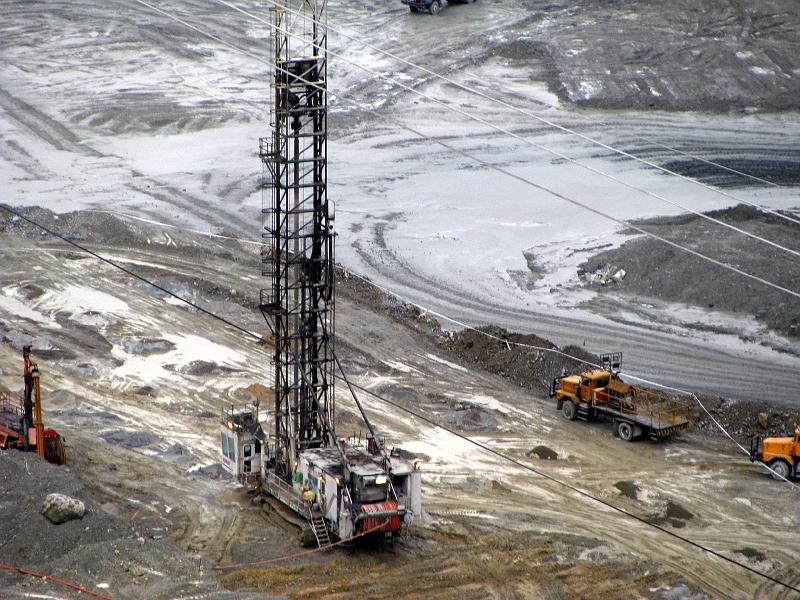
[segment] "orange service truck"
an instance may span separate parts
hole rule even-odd
[[[574,420],[579,417],[587,421],[603,416],[612,419],[615,435],[626,442],[641,438],[659,439],[671,436],[688,428],[688,405],[663,393],[628,384],[622,381],[618,373],[621,363],[621,352],[600,355],[601,368],[570,375],[563,374],[551,382],[550,397],[557,400],[557,408],[566,420]]]
[[[791,477],[800,477],[800,469],[798,465],[800,461],[800,428],[795,428],[794,437],[774,437],[762,438],[758,436],[752,438],[751,443],[750,457],[752,462],[759,461],[767,465],[772,470],[774,479],[787,479]]]

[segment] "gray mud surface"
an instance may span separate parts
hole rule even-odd
[[[755,3],[744,0],[699,2],[680,0],[670,2],[587,0],[565,3],[549,3],[527,0],[522,3],[533,14],[527,19],[532,35],[499,43],[496,51],[504,56],[537,65],[561,99],[579,106],[606,109],[648,109],[694,111],[719,111],[753,109],[772,110],[796,110],[800,105],[800,85],[797,41],[800,37],[800,7],[793,0],[771,0]]]
[[[81,285],[124,301],[129,311],[105,313],[102,327],[76,327],[84,313],[58,304],[32,304],[42,315],[35,320],[7,311],[8,327],[28,336],[61,316],[47,331],[53,348],[72,347],[75,357],[36,355],[45,371],[47,421],[67,438],[71,472],[40,465],[45,476],[27,478],[25,468],[0,469],[9,476],[9,491],[20,477],[26,498],[55,491],[74,493],[90,508],[84,527],[101,515],[103,538],[66,535],[58,556],[30,564],[28,555],[0,555],[9,564],[51,572],[84,585],[106,583],[113,598],[142,597],[126,591],[131,581],[154,586],[147,598],[201,596],[205,585],[218,598],[207,568],[213,563],[244,562],[285,556],[298,550],[298,528],[267,504],[258,505],[222,473],[216,448],[220,407],[269,396],[268,349],[246,340],[193,309],[166,304],[163,297],[131,289],[129,277],[94,259],[80,265]],[[570,423],[560,418],[542,392],[552,376],[573,368],[554,353],[506,346],[505,339],[554,349],[548,340],[491,329],[498,341],[473,333],[444,332],[435,318],[340,271],[337,301],[338,350],[351,377],[402,405],[477,437],[558,477],[574,477],[597,495],[615,494],[614,481],[637,481],[657,503],[650,505],[628,498],[639,515],[667,519],[664,524],[703,537],[705,522],[740,529],[735,548],[784,547],[785,530],[772,528],[755,509],[730,498],[755,497],[773,512],[791,501],[773,492],[768,476],[730,452],[717,435],[688,436],[662,444],[621,444],[602,424]],[[630,530],[614,514],[596,513],[589,528],[579,513],[565,512],[561,503],[574,500],[570,493],[468,448],[451,447],[442,433],[365,396],[367,410],[392,446],[415,440],[403,455],[424,458],[425,503],[432,521],[391,546],[313,554],[300,563],[226,572],[220,579],[225,588],[304,597],[326,592],[394,599],[401,585],[420,580],[420,597],[454,600],[500,594],[510,598],[555,597],[661,598],[666,588],[697,592],[753,584],[748,575],[720,568],[700,571],[694,566],[705,559],[669,542]],[[191,235],[174,235],[175,247],[148,248],[153,231],[140,231],[131,246],[99,245],[95,248],[162,282],[173,282],[200,304],[217,303],[239,307],[243,326],[262,332],[264,320],[253,307],[258,253],[251,248]],[[30,255],[29,284],[58,293],[61,279],[78,261],[62,256],[75,250],[31,231],[28,236],[3,235],[0,256]],[[0,344],[4,386],[18,391],[19,348],[9,341]],[[342,388],[337,403],[337,431],[356,435],[364,426]],[[175,340],[176,348],[157,353],[125,352],[126,340]],[[181,359],[186,332],[199,336],[190,343],[216,343],[223,351]],[[12,591],[34,589],[53,594],[49,585],[6,574]],[[163,553],[172,552],[195,588],[185,593]],[[668,508],[675,480],[684,488],[678,504],[696,517],[688,519]],[[145,359],[164,369],[117,373]],[[81,342],[84,336],[112,346],[114,357]],[[48,472],[78,476],[50,488]],[[0,273],[2,289],[16,290],[15,274]],[[786,553],[765,553],[779,562],[767,569],[784,569]],[[698,463],[726,473],[710,481]],[[23,508],[24,518],[36,518],[36,502]],[[92,366],[94,377],[82,375],[80,365]],[[135,547],[145,538],[141,559]],[[664,564],[665,545],[673,558]],[[15,548],[23,532],[14,530]]]

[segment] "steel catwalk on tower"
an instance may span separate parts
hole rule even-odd
[[[330,446],[334,441],[332,427],[334,415],[334,363],[332,349],[334,330],[334,272],[333,217],[327,197],[327,61],[326,0],[282,0],[282,6],[272,10],[274,57],[275,67],[272,83],[271,137],[260,139],[260,155],[264,166],[262,274],[268,279],[267,287],[261,290],[260,308],[268,323],[274,339],[275,409],[275,473],[288,481],[294,475],[296,457],[305,450]]]

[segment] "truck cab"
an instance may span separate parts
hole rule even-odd
[[[800,476],[800,471],[798,467],[800,463],[800,428],[796,428],[793,437],[779,437],[763,438],[756,436],[751,441],[750,457],[752,462],[759,461],[767,465],[771,470],[775,479],[786,479]]]
[[[612,372],[600,369],[596,369],[573,375],[566,376],[556,379],[551,386],[550,396],[556,398],[558,405],[558,410],[572,412],[570,407],[564,408],[565,400],[577,407],[580,403],[591,404],[596,391],[605,388],[612,379]],[[565,418],[572,420],[566,413]],[[598,397],[603,398],[602,393]]]

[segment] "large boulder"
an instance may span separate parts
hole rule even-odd
[[[63,494],[54,493],[48,495],[43,503],[41,512],[46,518],[54,524],[60,524],[75,519],[82,519],[85,513],[85,506],[83,502],[79,500]]]

